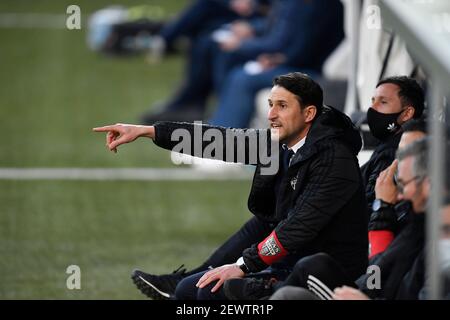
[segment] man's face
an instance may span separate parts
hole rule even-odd
[[[399,193],[398,200],[408,200],[412,202],[413,208],[414,213],[421,213],[425,211],[426,207],[426,202],[428,195],[427,189],[425,186],[426,181],[421,181],[413,175],[413,165],[414,157],[410,156],[399,162],[398,167],[397,184],[401,186],[402,192]]]
[[[270,127],[272,131],[277,131],[279,135],[279,140],[291,147],[302,138],[306,135],[310,122],[305,119],[305,110],[302,110],[299,102],[295,95],[281,86],[274,86],[271,91],[269,98],[269,106],[268,119],[270,123]]]
[[[388,114],[400,112],[402,109],[402,104],[398,93],[400,89],[396,84],[388,83],[384,83],[386,84],[382,84],[376,88],[374,95],[372,98],[372,103],[371,107],[377,111],[381,113]]]

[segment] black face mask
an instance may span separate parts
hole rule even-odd
[[[397,122],[397,118],[402,112],[387,114],[381,113],[370,107],[367,112],[367,121],[371,132],[373,136],[382,141],[386,140],[387,138],[391,136],[396,132],[397,132],[400,126]]]

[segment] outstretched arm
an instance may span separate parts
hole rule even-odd
[[[93,127],[93,131],[98,132],[107,132],[106,139],[106,146],[110,151],[117,152],[117,147],[123,144],[131,142],[135,140],[140,137],[145,137],[153,139],[155,138],[155,130],[153,126],[148,126],[116,123],[118,124],[94,128]]]
[[[254,165],[261,164],[265,174],[274,174],[278,169],[278,151],[280,147],[276,132],[272,133],[270,129],[257,130],[253,129],[241,129],[227,128],[197,123],[158,121],[152,126],[121,124],[112,125],[92,129],[97,132],[107,132],[106,145],[111,151],[117,152],[117,147],[122,144],[131,142],[140,137],[147,137],[152,139],[156,145],[167,150],[194,156],[230,162],[236,162]]]

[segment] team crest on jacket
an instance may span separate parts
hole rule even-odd
[[[280,253],[281,252],[281,248],[278,245],[273,235],[266,240],[260,251],[260,254],[266,256],[274,256]]]
[[[295,177],[290,181],[292,189],[295,190],[295,189],[297,182],[297,177]]]

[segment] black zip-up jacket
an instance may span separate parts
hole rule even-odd
[[[299,149],[292,159],[286,175],[280,169],[275,175],[261,175],[264,166],[257,159],[256,163],[244,162],[257,165],[248,202],[249,210],[260,219],[278,224],[271,235],[264,241],[245,250],[243,254],[244,260],[250,271],[255,272],[265,269],[270,264],[295,257],[289,261],[293,265],[301,257],[320,252],[326,252],[342,264],[354,278],[365,272],[367,264],[368,242],[367,235],[368,217],[367,206],[361,174],[356,156],[362,146],[360,134],[346,115],[331,107],[324,107],[323,111],[314,122],[310,129],[303,147]],[[226,137],[226,130],[230,130],[236,135],[255,133],[258,137],[258,144],[261,137],[268,137],[266,142],[270,144],[270,130],[264,130],[265,136],[261,135],[262,130],[248,129],[232,129],[184,123],[158,122],[155,126],[155,142],[158,146],[172,150],[180,141],[171,141],[171,136],[175,129],[185,129],[193,136],[195,130],[217,129]],[[209,145],[210,141],[204,141],[202,147],[202,151]],[[244,150],[248,151],[249,147],[247,142]],[[195,149],[192,142],[191,155]],[[226,158],[226,150],[224,146],[223,154]],[[225,142],[219,145],[226,146]],[[247,161],[250,155],[246,154]]]
[[[364,164],[361,168],[364,184],[366,187],[366,196],[369,208],[369,212],[371,212],[372,204],[375,199],[375,189],[376,181],[380,173],[393,163],[395,159],[397,149],[402,135],[401,131],[390,137],[385,141],[380,143],[375,149],[367,163]]]

